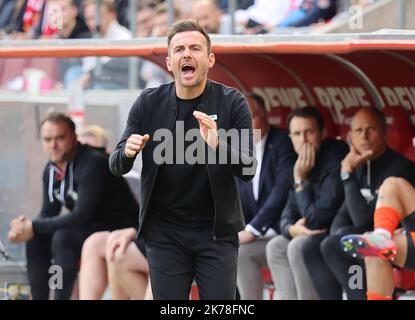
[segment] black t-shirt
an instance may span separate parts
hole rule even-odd
[[[160,164],[158,171],[151,199],[151,217],[157,220],[161,220],[180,225],[194,227],[212,227],[214,218],[214,203],[206,165],[204,163],[204,156],[202,163],[189,164],[184,155],[185,150],[196,141],[202,144],[202,148],[206,151],[207,145],[200,135],[198,120],[193,116],[193,112],[198,110],[201,96],[190,100],[183,100],[177,97],[178,113],[173,134],[173,138],[168,144],[173,146],[173,164]],[[199,138],[193,137],[193,141],[185,141],[186,133],[192,128]]]

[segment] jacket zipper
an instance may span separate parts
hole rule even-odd
[[[208,176],[209,183],[211,190],[213,200],[214,204],[214,221],[212,233],[214,241],[215,240],[216,240],[215,230],[216,224],[216,215],[217,217],[216,210],[216,203],[213,189],[211,181],[211,179],[209,169],[207,161],[205,164]],[[199,112],[200,110],[200,103],[197,108]],[[209,148],[209,146],[206,147]],[[206,162],[206,157],[205,160]]]

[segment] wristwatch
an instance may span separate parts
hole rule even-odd
[[[344,182],[350,179],[351,177],[351,176],[350,172],[345,171],[341,171],[340,174],[341,180]]]
[[[301,179],[295,179],[294,184],[294,189],[297,189],[299,187],[304,188],[306,184],[306,181],[305,180],[300,178]]]

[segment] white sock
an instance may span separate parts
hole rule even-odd
[[[382,234],[386,236],[390,239],[391,239],[392,235],[389,231],[383,228],[378,228],[373,232],[377,233]]]

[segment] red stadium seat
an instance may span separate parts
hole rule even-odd
[[[266,290],[268,294],[267,300],[273,300],[275,290],[275,286],[274,286],[270,271],[267,267],[263,267],[265,268],[261,268],[262,277],[264,286],[264,290]]]
[[[338,137],[338,134],[337,129],[329,110],[327,108],[323,107],[317,107],[320,112],[322,115],[324,120],[324,124],[326,131],[327,135],[325,135],[329,138],[334,138]]]
[[[407,290],[411,290],[415,289],[415,272],[408,269],[394,268],[393,269],[394,273],[394,277],[395,287],[400,289]]]
[[[382,110],[385,115],[387,123],[387,137],[389,146],[394,150],[398,152],[402,153],[412,146],[413,130],[411,126],[409,115],[402,107],[387,107]]]
[[[275,127],[288,129],[288,117],[292,111],[293,110],[289,107],[275,107],[277,108],[272,108],[270,112],[269,111],[268,119],[270,124]]]
[[[406,157],[412,161],[415,162],[415,147],[413,146],[410,147],[403,152],[403,153],[405,156]]]

